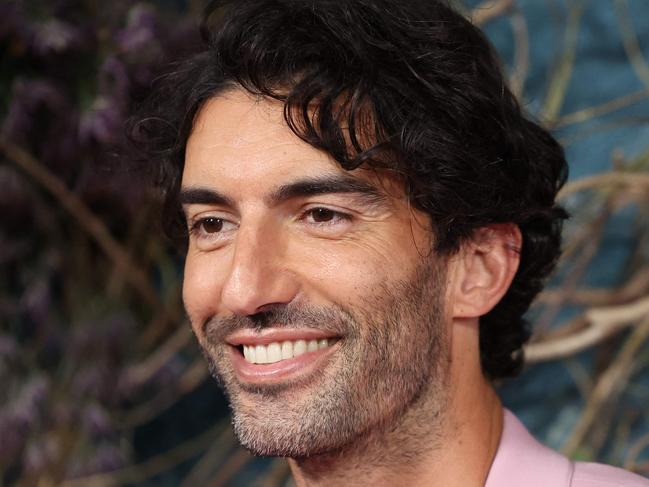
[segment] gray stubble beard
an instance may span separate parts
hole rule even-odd
[[[223,386],[230,400],[234,430],[242,445],[256,455],[289,457],[304,461],[319,458],[322,462],[345,455],[351,462],[355,452],[363,452],[366,463],[411,459],[434,447],[448,399],[449,346],[443,315],[444,275],[440,264],[424,258],[411,280],[383,284],[377,292],[369,295],[363,308],[347,309],[337,306],[318,308],[303,304],[289,305],[277,312],[272,322],[322,328],[324,322],[330,328],[339,330],[344,337],[330,364],[308,378],[306,383],[274,388],[256,388],[243,385],[235,378],[223,341],[224,334],[236,328],[255,326],[245,317],[211,320],[206,325],[206,339],[201,344],[212,373]],[[377,457],[368,462],[368,455]],[[303,394],[310,387],[310,394]]]

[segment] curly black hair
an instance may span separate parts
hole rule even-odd
[[[492,380],[518,374],[523,364],[522,347],[529,338],[529,325],[523,317],[560,254],[561,226],[568,214],[555,203],[556,194],[567,178],[567,166],[562,148],[548,132],[524,114],[505,82],[497,56],[483,33],[444,2],[435,0],[224,0],[208,4],[201,27],[205,50],[179,63],[156,83],[146,105],[131,127],[131,134],[156,170],[166,198],[164,225],[168,235],[186,242],[187,234],[177,199],[183,168],[185,146],[196,115],[206,100],[234,87],[284,102],[284,116],[291,130],[304,141],[330,154],[346,171],[363,165],[395,171],[401,176],[412,204],[429,215],[435,232],[436,252],[450,255],[479,228],[495,223],[512,222],[519,226],[523,238],[520,265],[509,290],[495,308],[480,318],[480,348],[483,373]]]

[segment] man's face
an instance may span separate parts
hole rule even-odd
[[[411,209],[396,179],[368,170],[344,171],[324,153],[299,140],[285,125],[280,103],[254,99],[241,91],[231,91],[209,101],[200,112],[187,146],[181,196],[190,234],[185,270],[184,302],[194,331],[213,372],[218,377],[230,398],[236,432],[242,444],[257,454],[298,457],[339,449],[362,435],[393,428],[405,412],[424,403],[432,415],[444,408],[450,343],[444,296],[446,263],[431,252],[432,238],[428,222],[421,213]]]

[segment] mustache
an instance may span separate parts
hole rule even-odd
[[[226,317],[213,316],[204,325],[205,336],[208,342],[214,344],[223,342],[227,336],[239,330],[246,329],[253,329],[259,332],[268,327],[281,328],[314,328],[331,334],[348,336],[358,334],[359,324],[349,312],[338,306],[320,306],[304,304],[291,303],[272,305],[260,312],[252,315],[234,315]]]

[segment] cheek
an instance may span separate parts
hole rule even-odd
[[[321,242],[317,244],[293,246],[288,253],[293,255],[292,267],[303,280],[303,289],[308,298],[320,298],[325,301],[352,304],[364,295],[373,294],[379,285],[405,278],[411,274],[419,259],[418,254],[410,251],[409,245],[400,246],[399,251],[381,241],[366,239],[362,241]]]

